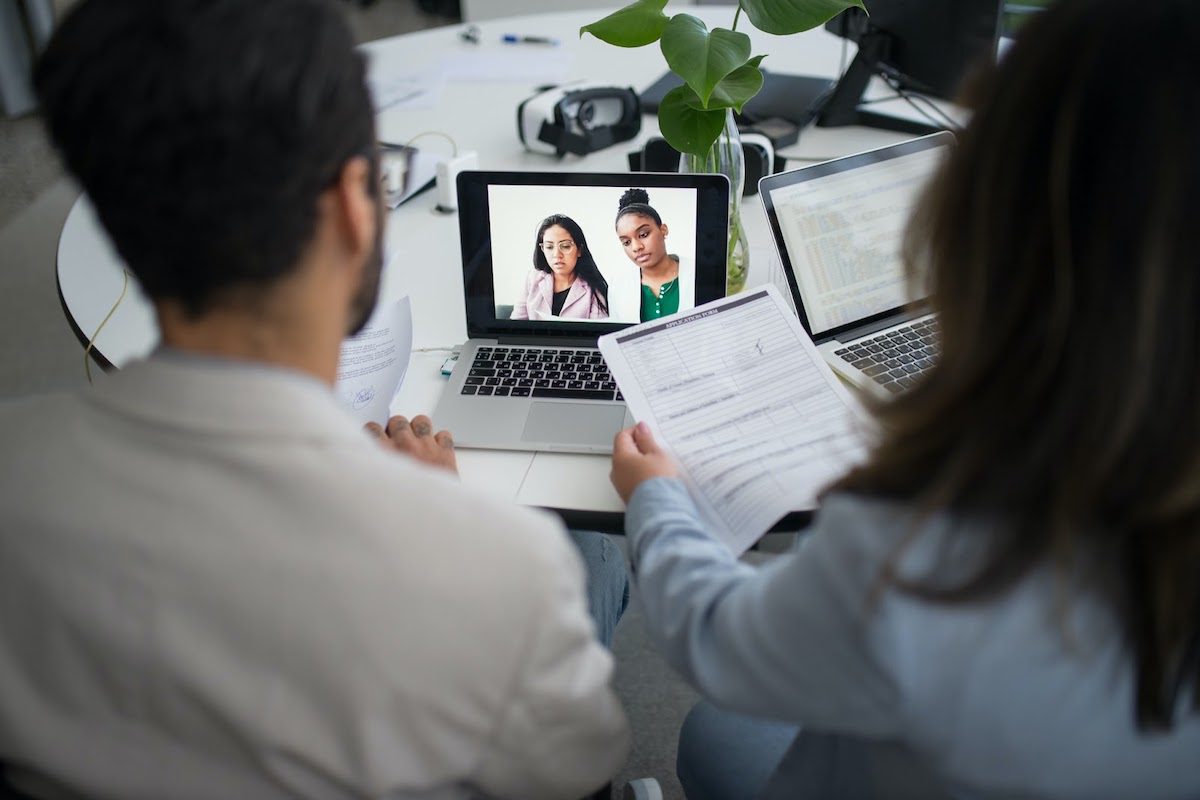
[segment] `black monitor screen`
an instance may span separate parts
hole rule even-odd
[[[971,63],[980,57],[994,56],[1004,5],[1003,0],[863,0],[869,16],[848,12],[830,25],[830,29],[863,45],[863,35],[881,34],[885,42],[874,66],[899,81],[904,88],[952,100]]]

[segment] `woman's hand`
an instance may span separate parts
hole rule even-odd
[[[674,461],[661,449],[646,424],[642,422],[617,434],[614,441],[611,476],[611,482],[623,501],[627,503],[637,487],[644,481],[658,477],[679,477],[679,471]]]
[[[424,415],[419,415],[410,422],[405,416],[393,416],[388,420],[386,429],[373,422],[367,423],[364,428],[380,439],[384,445],[392,449],[397,450],[425,463],[448,470],[457,475],[457,468],[452,435],[445,429],[434,434],[431,419]]]

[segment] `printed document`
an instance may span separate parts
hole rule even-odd
[[[818,492],[864,457],[863,433],[865,424],[858,404],[830,370],[774,285],[767,286],[599,338],[599,346],[635,418],[648,424],[659,442],[676,458],[709,530],[739,555],[789,511],[815,508]]]
[[[410,299],[406,296],[391,304],[378,304],[366,326],[358,334],[345,340],[341,346],[335,392],[344,406],[363,423],[374,421],[384,426],[389,416],[389,407],[402,382],[410,360],[412,347],[412,320]]]

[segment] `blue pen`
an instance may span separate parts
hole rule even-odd
[[[501,39],[503,43],[514,44],[522,43],[529,44],[540,44],[556,46],[559,44],[559,40],[551,37],[532,35],[504,34]]]

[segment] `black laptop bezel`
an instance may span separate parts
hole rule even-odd
[[[786,187],[834,174],[842,173],[931,149],[953,146],[956,140],[951,133],[944,131],[836,159],[764,177],[759,182],[759,191],[780,262],[787,280],[797,314],[806,332],[818,343],[834,340],[850,332],[869,329],[882,321],[902,315],[911,316],[928,312],[928,304],[924,298],[896,306],[866,317],[815,334],[809,321],[774,203],[773,192]]]
[[[488,187],[493,185],[516,186],[643,188],[688,188],[697,190],[695,304],[699,305],[725,296],[726,254],[728,231],[729,183],[724,175],[679,173],[610,173],[519,171],[472,171],[459,172],[457,179],[459,225],[467,331],[469,338],[493,338],[505,341],[521,341],[530,336],[546,342],[594,343],[599,336],[627,328],[636,323],[588,322],[565,323],[541,320],[497,320],[492,270],[490,216]]]

